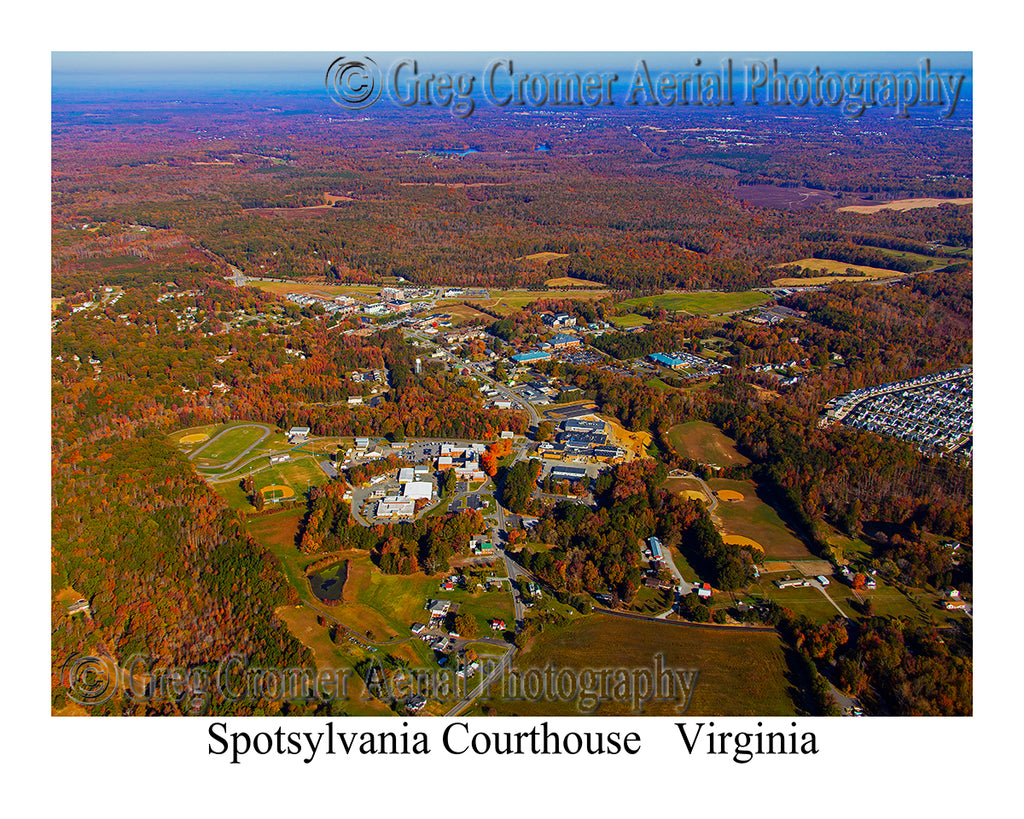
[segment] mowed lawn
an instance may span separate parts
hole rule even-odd
[[[647,307],[660,307],[670,312],[682,311],[696,315],[708,315],[742,310],[757,306],[770,300],[766,294],[755,291],[744,291],[740,292],[689,292],[667,293],[655,296],[638,297],[621,302],[621,306],[631,310]]]
[[[266,466],[251,475],[256,488],[261,491],[270,486],[286,486],[292,489],[295,500],[301,500],[309,488],[320,486],[329,480],[313,457],[308,456],[285,462],[271,465],[266,461]],[[226,500],[232,509],[247,512],[256,511],[249,501],[248,495],[241,489],[242,471],[225,480],[219,480],[212,484],[215,491]],[[249,472],[250,467],[243,472]]]
[[[713,491],[725,489],[740,492],[743,496],[743,501],[720,501],[715,513],[722,522],[722,533],[743,536],[751,539],[764,546],[766,558],[791,560],[814,558],[806,546],[783,521],[775,509],[757,496],[757,487],[755,482],[720,479],[712,479],[707,482]]]
[[[805,615],[815,622],[822,623],[830,621],[841,615],[816,587],[800,587],[780,589],[775,586],[773,580],[782,578],[786,573],[763,576],[748,588],[747,592],[750,600],[763,599],[773,600],[781,606],[788,608],[798,615]],[[853,618],[857,617],[857,611],[851,604],[852,590],[833,582],[827,589],[829,595],[847,617]],[[800,577],[800,572],[789,572],[790,576]]]
[[[645,325],[651,323],[651,319],[634,313],[628,313],[622,316],[616,316],[611,318],[611,322],[619,329],[628,329],[639,326]]]
[[[734,441],[712,424],[701,421],[693,421],[674,426],[669,431],[669,439],[673,447],[680,456],[691,458],[700,462],[724,466],[744,466],[750,463],[749,459],[738,451]]]
[[[585,670],[624,669],[627,673],[652,668],[656,655],[662,655],[663,667],[698,671],[687,715],[793,715],[795,711],[786,677],[787,669],[780,637],[773,631],[758,632],[728,629],[709,629],[594,614],[559,628],[547,628],[513,662],[520,673],[527,674],[531,668],[543,672],[551,664],[557,670],[572,669],[579,673]],[[501,684],[495,684],[481,701],[495,708],[500,715],[551,716],[581,715],[579,701],[533,701],[505,699]],[[599,704],[594,714],[603,716],[632,715],[632,702],[613,696],[612,701]],[[648,703],[644,715],[679,715],[679,702]]]
[[[201,441],[193,443],[181,443],[181,439],[190,435],[197,434],[205,434],[212,438],[218,431],[225,427],[221,424],[210,424],[201,426],[184,429],[170,434],[168,437],[171,441],[183,448],[187,452],[208,442],[208,440]]]
[[[210,442],[194,460],[197,467],[212,466],[217,466],[230,462],[256,443],[264,436],[265,430],[255,426],[238,425],[229,427],[218,433],[212,433]]]
[[[301,497],[310,488],[324,484],[328,479],[313,457],[304,457],[272,465],[253,476],[256,488],[261,490],[271,485],[285,485],[292,489],[297,497]]]

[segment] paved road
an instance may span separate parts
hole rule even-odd
[[[846,613],[842,611],[842,610],[831,597],[819,581],[811,578],[808,578],[810,585],[822,593],[822,594],[844,619],[848,620],[850,619]]]
[[[719,504],[718,499],[716,495],[702,478],[690,472],[682,472],[682,477],[692,479],[698,482],[710,500],[710,504],[708,508],[709,514],[713,517],[716,510]]]
[[[677,598],[690,594],[694,587],[694,585],[686,581],[675,565],[674,560],[669,547],[663,544],[662,551],[666,564],[678,581],[679,587]],[[670,609],[657,616],[657,619],[664,619],[674,612],[674,605]]]
[[[502,674],[505,668],[509,667],[516,650],[514,646],[509,646],[507,651],[487,676],[482,678],[475,688],[453,706],[444,716],[449,717],[457,716],[472,704],[490,684]]]
[[[497,525],[496,549],[502,558],[506,568],[506,574],[510,582],[516,626],[518,632],[518,624],[524,620],[525,610],[522,604],[516,582],[519,577],[530,577],[532,576],[511,559],[504,547],[507,542],[507,522],[504,509],[495,496],[495,517]]]

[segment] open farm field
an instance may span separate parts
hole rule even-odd
[[[523,261],[545,263],[561,258],[565,258],[568,254],[553,252],[538,252],[540,253],[529,254],[525,256],[516,258],[516,261]]]
[[[960,205],[973,205],[973,197],[944,199],[934,198],[915,198],[899,200],[873,205],[854,205],[841,207],[836,210],[843,212],[850,212],[864,214],[872,214],[884,209],[899,211],[905,211],[920,208],[933,208],[945,203]]]
[[[747,631],[727,629],[703,629],[594,613],[562,628],[549,628],[537,636],[515,659],[514,666],[522,673],[552,665],[557,669],[596,670],[605,668],[650,669],[659,654],[665,667],[698,671],[687,715],[789,715],[794,713],[782,644],[778,635],[770,631]],[[495,708],[499,714],[533,716],[550,715],[571,716],[589,712],[580,701],[536,702],[503,698],[500,684],[496,684],[481,700]],[[613,701],[598,704],[594,714],[604,716],[633,714],[631,702]],[[644,715],[679,715],[678,702],[651,703],[645,709]]]
[[[349,296],[358,300],[368,300],[368,297],[379,296],[380,285],[333,285],[316,282],[309,282],[251,281],[247,284],[276,295],[283,295],[289,293],[317,294],[330,297],[341,295]]]
[[[786,264],[800,266],[806,271],[816,272],[822,271],[821,275],[810,277],[783,277],[772,281],[774,286],[803,286],[815,284],[824,284],[836,281],[865,281],[873,279],[884,279],[902,275],[899,271],[842,262],[828,259],[806,258]],[[847,270],[857,270],[857,275],[846,275]]]
[[[727,292],[705,292],[696,291],[665,293],[660,295],[639,297],[620,302],[622,306],[631,309],[641,309],[647,307],[662,308],[670,312],[685,312],[697,315],[708,315],[740,311],[761,305],[770,299],[766,294],[755,291]]]

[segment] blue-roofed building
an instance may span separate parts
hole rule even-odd
[[[550,352],[539,350],[541,351],[533,351],[512,356],[511,360],[518,364],[541,360],[545,360],[550,358]]]
[[[680,369],[684,367],[686,362],[682,359],[673,356],[660,353],[655,353],[648,356],[649,359],[660,365],[674,369]]]
[[[657,537],[652,536],[648,538],[648,545],[652,554],[653,559],[659,560],[663,559],[662,545],[660,541]]]

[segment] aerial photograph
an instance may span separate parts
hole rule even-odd
[[[652,718],[760,718],[962,716],[973,715],[973,77],[971,52],[424,51],[412,52],[53,52],[50,97],[50,715],[147,716],[391,718],[360,741],[401,749],[430,716],[453,719],[619,717],[623,727]],[[630,752],[626,735],[587,735],[588,753]],[[789,748],[789,732],[756,739]]]

